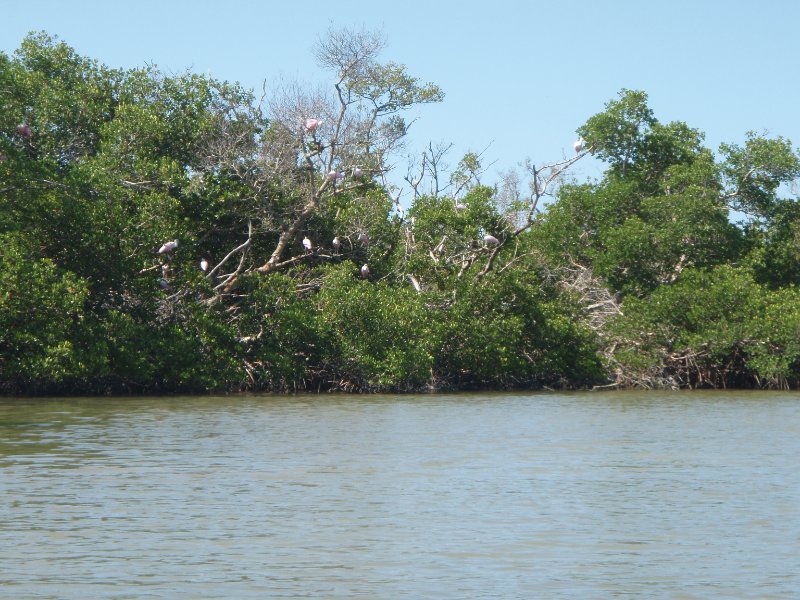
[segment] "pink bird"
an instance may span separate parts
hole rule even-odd
[[[498,239],[492,235],[491,234],[486,234],[483,239],[488,245],[490,245],[496,246],[500,243]]]
[[[170,252],[174,250],[178,245],[178,240],[173,240],[175,241],[170,241],[165,243],[159,248],[158,253],[161,254],[165,254]]]
[[[17,133],[24,138],[29,139],[32,135],[32,131],[30,127],[27,123],[23,123],[18,125],[16,129]]]
[[[367,264],[365,264],[360,268],[361,277],[365,279],[368,278],[369,274],[369,268]]]
[[[199,264],[200,269],[204,272],[208,270],[209,264],[206,259],[202,259]]]
[[[576,153],[580,153],[582,151],[584,142],[583,138],[582,137],[575,141],[575,142],[573,146]]]
[[[305,132],[309,134],[314,132],[323,121],[313,118],[308,118],[305,122]]]
[[[466,209],[466,205],[462,203],[457,203],[455,206],[456,210],[458,211],[462,211]]]

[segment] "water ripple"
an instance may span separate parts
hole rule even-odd
[[[608,394],[514,395],[154,398],[0,401],[0,598],[717,598],[800,598],[800,471],[795,467],[800,448],[800,404],[794,396],[778,394]]]

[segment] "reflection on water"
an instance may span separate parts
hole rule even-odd
[[[511,395],[150,398],[50,400],[0,400],[0,598],[29,598],[800,598],[800,400],[795,393],[649,393]]]

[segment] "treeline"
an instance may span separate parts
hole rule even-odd
[[[402,65],[378,61],[382,38],[369,32],[332,31],[317,45],[316,57],[332,76],[329,92],[287,86],[262,102],[238,85],[191,73],[169,76],[152,67],[124,71],[105,67],[43,33],[27,37],[12,57],[0,53],[0,392],[7,394],[154,393],[256,390],[400,391],[558,387],[797,387],[800,377],[800,210],[795,199],[781,197],[800,173],[800,160],[788,140],[748,134],[744,146],[723,145],[717,156],[704,146],[702,133],[680,122],[661,124],[648,107],[646,93],[625,90],[579,128],[575,155],[548,165],[534,165],[491,186],[481,185],[481,156],[467,154],[452,173],[442,171],[444,148],[430,147],[406,177],[412,197],[405,211],[387,176],[391,158],[408,130],[402,114],[418,104],[443,101],[442,90],[413,78]],[[569,178],[569,167],[589,153],[608,165],[601,181],[580,183]],[[733,224],[731,209],[743,219]]]

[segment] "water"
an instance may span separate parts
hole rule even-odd
[[[0,597],[17,599],[272,598],[454,599],[495,598],[799,598],[800,592],[800,398],[797,394],[719,393],[614,393],[494,395],[154,398],[43,400],[0,400]]]

